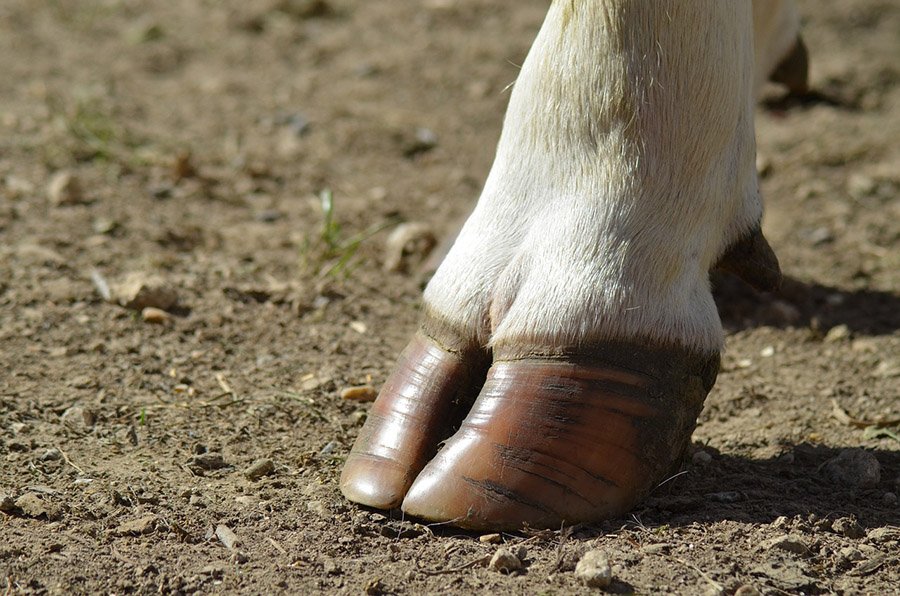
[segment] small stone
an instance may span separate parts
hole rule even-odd
[[[275,468],[274,463],[269,459],[260,459],[255,462],[244,471],[244,475],[251,480],[256,480],[273,472]]]
[[[603,551],[593,549],[585,553],[581,558],[576,566],[575,573],[576,577],[589,587],[604,588],[608,587],[612,581],[612,570],[608,558]]]
[[[14,504],[15,508],[20,511],[26,516],[36,518],[44,517],[49,521],[54,521],[58,519],[62,516],[62,508],[58,505],[48,500],[46,500],[39,494],[35,492],[27,492],[19,497]]]
[[[825,478],[834,484],[849,488],[874,488],[880,483],[881,475],[880,465],[876,457],[869,452],[862,449],[843,449],[840,454],[821,465],[820,472]]]
[[[761,356],[765,358],[771,357],[774,356],[775,352],[775,348],[772,346],[767,346],[761,350],[760,355]]]
[[[403,149],[404,156],[411,158],[431,150],[438,145],[438,137],[433,131],[427,128],[417,128],[413,138],[407,141]]]
[[[641,552],[645,554],[657,554],[664,553],[668,552],[672,545],[665,543],[654,543],[656,544],[651,544],[641,547]]]
[[[853,518],[847,517],[843,517],[834,521],[831,527],[834,532],[842,535],[848,538],[855,539],[861,538],[865,536],[865,532],[859,524]]]
[[[214,452],[209,452],[195,455],[190,459],[189,464],[194,471],[199,470],[210,471],[230,467],[221,454]]]
[[[16,508],[15,500],[9,495],[0,495],[0,512],[9,514],[15,512]]]
[[[868,540],[877,543],[886,542],[892,540],[900,540],[900,528],[890,527],[881,527],[879,528],[875,528],[869,531],[867,535]]]
[[[157,526],[157,516],[153,515],[147,515],[136,519],[124,522],[115,528],[114,533],[119,536],[136,536],[149,534],[155,531]]]
[[[154,324],[164,324],[170,321],[171,317],[167,312],[161,309],[153,307],[146,307],[142,309],[141,314],[142,320],[147,323]]]
[[[522,564],[519,558],[506,548],[499,548],[492,557],[489,564],[489,568],[495,571],[508,574],[518,571],[522,568]]]
[[[793,535],[781,535],[765,541],[760,544],[760,548],[767,551],[777,549],[797,554],[804,554],[808,552],[808,548],[799,536]]]
[[[359,386],[347,387],[340,392],[340,396],[342,400],[356,401],[361,402],[370,402],[375,400],[378,394],[378,393],[371,385],[363,385]]]
[[[496,544],[500,543],[501,539],[501,535],[498,533],[491,533],[489,534],[485,534],[479,537],[479,541],[482,543],[491,544]]]
[[[704,450],[699,450],[694,453],[692,457],[692,461],[693,465],[702,466],[708,465],[713,459],[711,454]]]
[[[839,553],[839,557],[849,562],[853,562],[861,560],[865,558],[861,551],[856,548],[847,546],[840,549]]]
[[[40,457],[41,461],[57,461],[62,459],[62,454],[59,449],[55,448],[50,448],[45,450],[43,454]]]
[[[64,411],[61,417],[61,422],[71,428],[78,430],[86,430],[93,426],[96,422],[96,414],[89,409],[79,406],[72,406]]]
[[[241,544],[241,542],[237,535],[227,526],[223,524],[218,524],[215,529],[215,535],[222,542],[224,546],[230,550],[236,550]]]
[[[744,584],[738,588],[735,592],[735,596],[761,596],[761,592],[757,588],[752,585],[748,584]]]
[[[52,205],[57,206],[61,206],[74,205],[83,202],[83,195],[79,179],[72,173],[68,171],[59,171],[51,179],[48,185],[48,196]]]
[[[403,272],[420,263],[425,259],[435,246],[437,242],[436,237],[430,225],[422,222],[406,222],[397,226],[388,237],[385,244],[383,269],[390,272]]]
[[[787,324],[795,324],[800,320],[802,315],[799,309],[789,302],[782,300],[775,300],[770,303],[769,308],[773,316],[777,318],[781,322]]]
[[[895,493],[891,492],[885,492],[882,496],[882,502],[885,507],[892,507],[897,505],[898,501],[898,497]]]
[[[871,195],[877,190],[877,182],[872,178],[863,174],[855,173],[850,176],[847,181],[847,191],[853,198],[858,199]]]
[[[177,293],[173,287],[158,278],[137,273],[130,273],[123,280],[113,286],[110,293],[111,299],[126,308],[139,311],[147,307],[151,307],[167,311],[176,305],[178,298]]]
[[[828,343],[836,343],[849,338],[850,334],[849,327],[845,324],[841,324],[829,329],[824,338],[824,341]]]

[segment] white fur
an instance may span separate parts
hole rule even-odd
[[[659,341],[709,352],[722,348],[721,326],[709,288],[708,271],[729,244],[758,224],[762,208],[757,185],[753,120],[754,73],[753,18],[749,2],[735,0],[555,0],[514,85],[495,161],[477,206],[424,294],[429,310],[465,334],[496,347],[507,345],[546,348],[572,347],[586,341],[614,339]]]

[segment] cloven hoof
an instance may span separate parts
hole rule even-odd
[[[408,515],[471,529],[553,528],[619,516],[632,508],[672,472],[688,443],[704,400],[715,380],[719,363],[718,355],[698,355],[679,348],[665,348],[619,342],[605,342],[567,352],[515,352],[495,348],[494,361],[474,404],[470,406],[481,370],[466,364],[466,357],[449,352],[420,332],[403,354],[397,369],[386,384],[349,457],[342,476],[341,489],[350,500],[380,508],[401,507]],[[439,444],[464,415],[461,425],[438,452]]]

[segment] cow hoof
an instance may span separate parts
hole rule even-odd
[[[807,49],[802,37],[798,35],[795,44],[787,55],[776,67],[769,77],[770,81],[784,85],[788,90],[789,94],[795,96],[803,96],[809,92],[808,77],[809,61]]]
[[[572,354],[496,358],[477,400],[457,432],[419,474],[403,501],[402,508],[408,515],[471,529],[555,528],[618,516],[628,511],[671,473],[688,445],[699,412],[718,372],[719,356],[697,356],[680,349],[651,349],[631,344],[609,342]]]
[[[373,406],[343,469],[340,484],[341,491],[351,501],[381,509],[391,509],[399,506],[414,479],[437,449],[439,442],[452,432],[454,422],[458,424],[478,390],[479,371],[483,381],[484,369],[476,364],[480,359],[469,354],[450,351],[422,333],[417,333],[403,352],[393,373],[387,380]]]

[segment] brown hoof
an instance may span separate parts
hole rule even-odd
[[[704,400],[716,377],[719,356],[697,356],[680,349],[655,349],[627,344],[606,343],[578,356],[538,357],[495,361],[488,374],[488,379],[463,425],[418,476],[403,501],[402,510],[413,516],[473,529],[558,528],[562,525],[596,521],[624,514],[668,476],[686,448]]]
[[[808,77],[809,63],[808,52],[801,36],[798,35],[795,43],[791,50],[770,75],[769,80],[785,86],[791,95],[802,96],[809,92]]]
[[[422,333],[417,333],[402,354],[398,363],[373,405],[343,468],[340,484],[341,491],[351,501],[381,509],[390,509],[399,506],[413,480],[437,450],[439,442],[451,433],[454,425],[458,423],[478,389],[478,367],[477,363],[480,359],[447,350]]]

